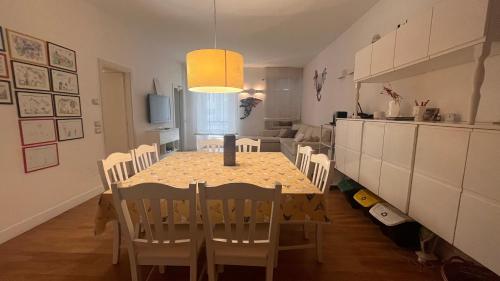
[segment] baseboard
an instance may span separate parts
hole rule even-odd
[[[1,244],[31,229],[53,218],[78,205],[96,196],[102,192],[102,187],[96,187],[88,191],[73,197],[51,208],[8,227],[4,229],[0,230],[0,244]]]

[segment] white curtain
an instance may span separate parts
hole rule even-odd
[[[238,100],[238,94],[216,94],[194,93],[189,93],[193,98],[192,111],[191,118],[196,121],[194,130],[195,134],[212,135],[220,135],[232,133],[237,133],[237,128]]]

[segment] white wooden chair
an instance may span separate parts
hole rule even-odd
[[[135,160],[134,162],[134,166],[136,171],[139,172],[146,169],[155,163],[159,161],[158,147],[156,143],[155,143],[151,145],[141,145],[135,149],[132,150],[132,154]]]
[[[310,163],[313,165],[312,182],[324,195],[329,186],[329,181],[330,161],[328,157],[324,154],[312,154],[310,157]],[[284,246],[279,246],[279,251],[288,250],[307,249],[312,248],[316,248],[317,260],[320,264],[323,260],[322,255],[322,224],[318,223],[315,223],[315,234],[316,238],[314,242],[305,244]],[[304,222],[303,226],[304,236],[308,240],[308,226],[314,223]]]
[[[223,152],[224,142],[222,139],[207,139],[203,140],[198,140],[197,142],[198,146],[197,150],[199,151],[206,152]]]
[[[309,175],[310,159],[313,152],[313,151],[312,147],[308,146],[304,146],[298,145],[296,158],[295,165],[307,178]]]
[[[105,159],[101,160],[97,162],[102,183],[106,190],[110,189],[112,183],[117,182],[123,181],[127,179],[136,172],[133,158],[130,153],[112,153]],[[113,222],[113,249],[112,264],[118,264],[119,257],[120,253],[120,243],[121,239],[120,226],[117,220]],[[133,173],[129,170],[133,167]]]
[[[310,159],[311,164],[312,162],[313,168],[312,183],[319,188],[322,193],[325,193],[329,186],[330,160],[327,155],[323,154],[313,154]]]
[[[168,265],[175,266],[190,266],[190,281],[197,281],[197,264],[198,256],[203,240],[197,229],[196,214],[196,183],[190,184],[189,188],[178,188],[156,183],[144,183],[125,188],[118,188],[117,183],[112,183],[112,190],[115,208],[118,214],[121,223],[124,227],[129,256],[132,280],[138,281],[140,272],[138,265],[159,265],[159,271],[163,273],[163,267]],[[174,224],[174,201],[189,201],[189,224]],[[133,204],[139,213],[141,226],[145,231],[145,237],[135,237],[136,230],[130,215],[129,204]],[[161,201],[166,202],[167,223],[163,221],[161,206]]]
[[[258,140],[254,140],[247,138],[243,138],[241,139],[237,139],[236,142],[237,151],[240,152],[255,152],[254,149],[255,147],[256,152],[260,152],[261,142],[261,141],[259,138]]]
[[[239,183],[234,183],[213,187],[207,187],[203,181],[198,184],[206,241],[208,275],[210,281],[216,281],[215,265],[241,265],[266,267],[266,281],[273,280],[274,259],[277,253],[278,227],[279,229],[278,218],[282,185],[276,182],[274,189],[259,187],[251,184]],[[257,203],[263,201],[272,202],[272,206],[269,223],[256,224],[256,217]],[[208,205],[212,201],[222,201],[223,211],[223,224],[213,224],[210,215]],[[234,219],[230,214],[230,201],[234,201],[235,212]],[[247,205],[249,213],[245,212],[245,202]],[[248,222],[244,218],[249,218]]]

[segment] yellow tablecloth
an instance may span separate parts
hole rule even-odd
[[[157,182],[185,189],[193,181],[206,181],[208,186],[212,186],[235,182],[251,183],[259,186],[272,188],[277,181],[283,185],[282,191],[283,195],[281,208],[283,221],[310,221],[322,223],[326,223],[330,221],[326,214],[324,198],[323,194],[280,152],[237,153],[236,159],[237,165],[232,167],[223,166],[223,153],[185,152],[178,152],[160,161],[149,168],[135,175],[122,183],[122,188],[145,182]],[[107,190],[101,196],[95,221],[95,234],[103,233],[107,222],[116,220],[116,214],[114,209],[111,191]],[[181,222],[185,219],[188,208],[179,203],[175,208],[175,220]],[[270,207],[263,204],[258,209],[258,214],[265,220]],[[220,208],[210,208],[216,212]]]

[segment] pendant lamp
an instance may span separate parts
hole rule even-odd
[[[202,93],[238,93],[242,91],[243,87],[243,66],[244,62],[243,57],[240,53],[223,49],[217,49],[217,39],[216,34],[217,30],[216,11],[216,4],[214,0],[214,49],[202,49],[192,51],[186,54],[187,77],[188,91]]]

